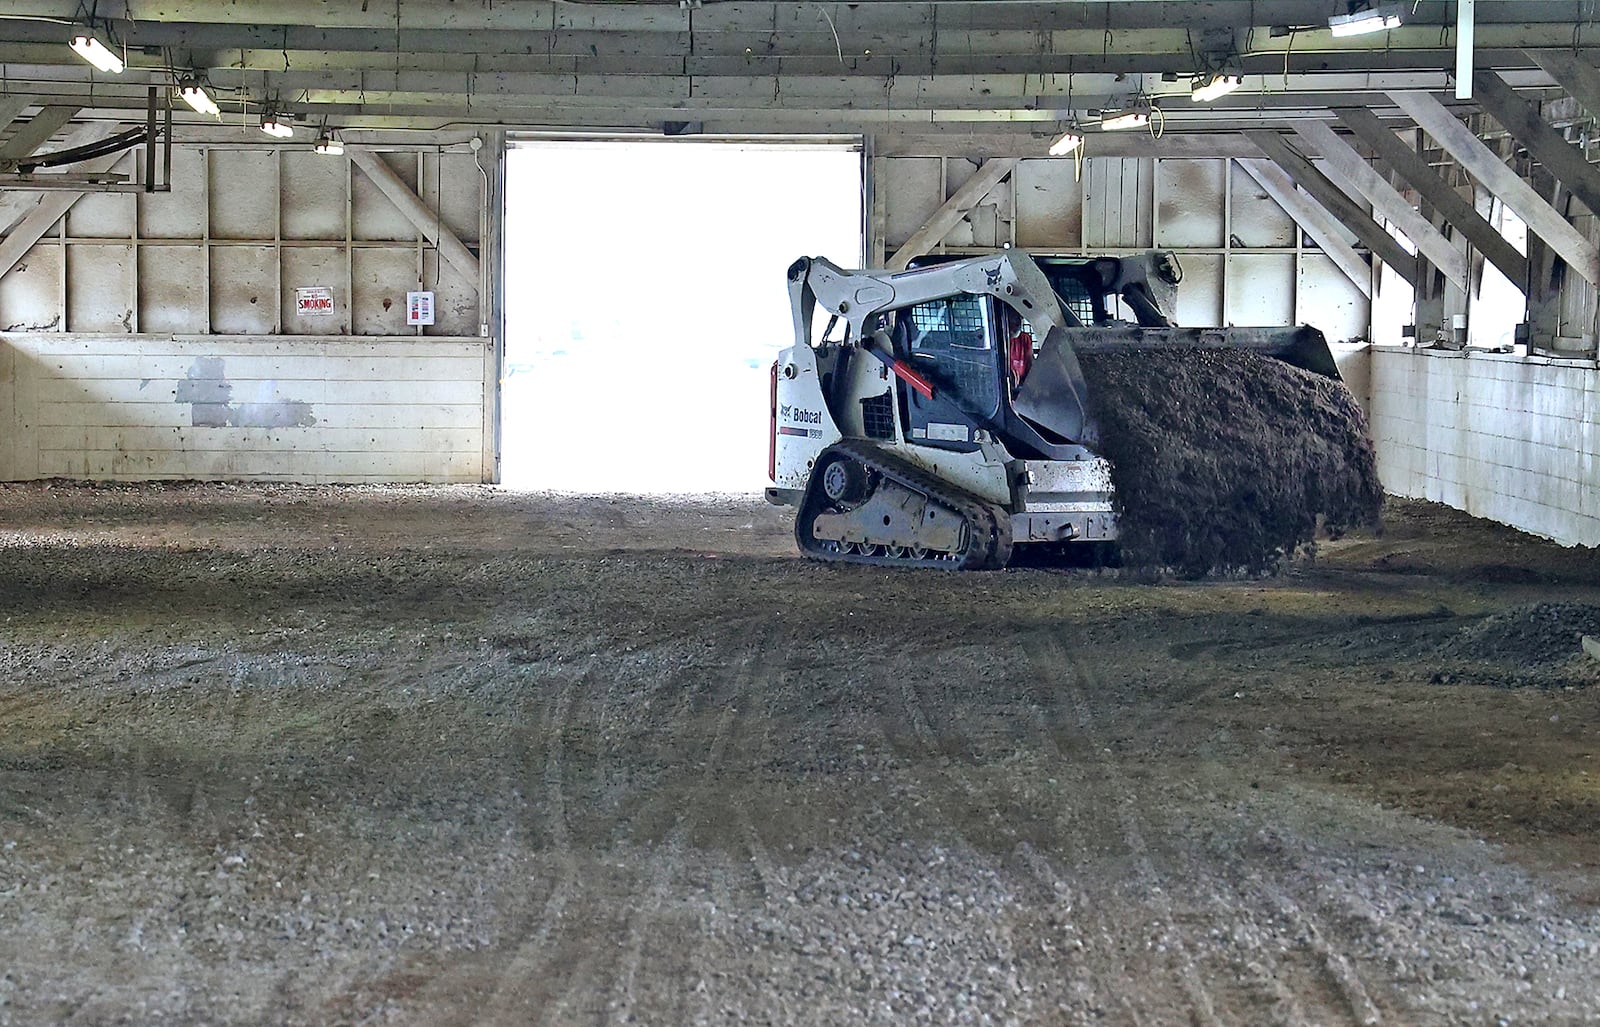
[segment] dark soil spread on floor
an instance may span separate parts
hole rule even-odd
[[[1258,354],[1237,350],[1132,350],[1079,355],[1100,437],[1097,448],[1112,462],[1124,564],[1168,568],[1182,575],[1265,571],[1315,537],[1320,518],[1331,533],[1377,523],[1383,500],[1365,416],[1343,383]]]

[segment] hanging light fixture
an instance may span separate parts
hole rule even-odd
[[[92,27],[77,32],[69,45],[81,57],[102,72],[118,74],[124,70],[125,64],[121,57],[103,42]]]
[[[1191,90],[1191,100],[1195,102],[1210,102],[1241,88],[1243,80],[1241,75],[1223,71],[1216,71],[1196,76],[1192,81]]]
[[[261,131],[275,138],[291,138],[294,134],[294,129],[292,117],[288,115],[278,113],[269,108],[262,118],[260,124]]]
[[[315,146],[315,153],[326,155],[341,155],[345,150],[341,140],[337,138],[332,131],[324,128],[318,137]]]
[[[1370,0],[1349,0],[1346,14],[1331,16],[1328,22],[1332,35],[1336,37],[1345,37],[1399,28],[1403,22],[1402,4],[1397,2],[1383,3],[1374,7]]]
[[[1067,156],[1080,148],[1084,141],[1084,137],[1074,129],[1068,128],[1054,140],[1048,150],[1048,154],[1053,157]]]
[[[1100,128],[1105,131],[1125,130],[1149,126],[1151,119],[1151,107],[1148,101],[1136,101],[1131,107],[1124,109],[1111,109],[1101,110]]]
[[[220,115],[220,109],[197,76],[191,75],[179,80],[178,87],[180,98],[197,113],[213,116]]]

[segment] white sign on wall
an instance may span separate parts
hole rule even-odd
[[[435,324],[434,311],[434,293],[430,291],[407,292],[407,324],[414,326],[428,326]]]
[[[331,316],[336,312],[332,289],[327,286],[296,287],[296,315],[301,316]]]

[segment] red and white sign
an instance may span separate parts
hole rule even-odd
[[[328,287],[313,286],[296,288],[296,315],[301,316],[330,316],[336,313],[332,289]]]

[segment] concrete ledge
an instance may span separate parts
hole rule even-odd
[[[1586,370],[1600,369],[1600,359],[1590,355],[1575,355],[1571,357],[1561,357],[1544,354],[1525,355],[1476,349],[1452,350],[1375,344],[1370,347],[1373,354],[1406,355],[1452,360],[1475,360],[1536,366],[1548,366]]]

